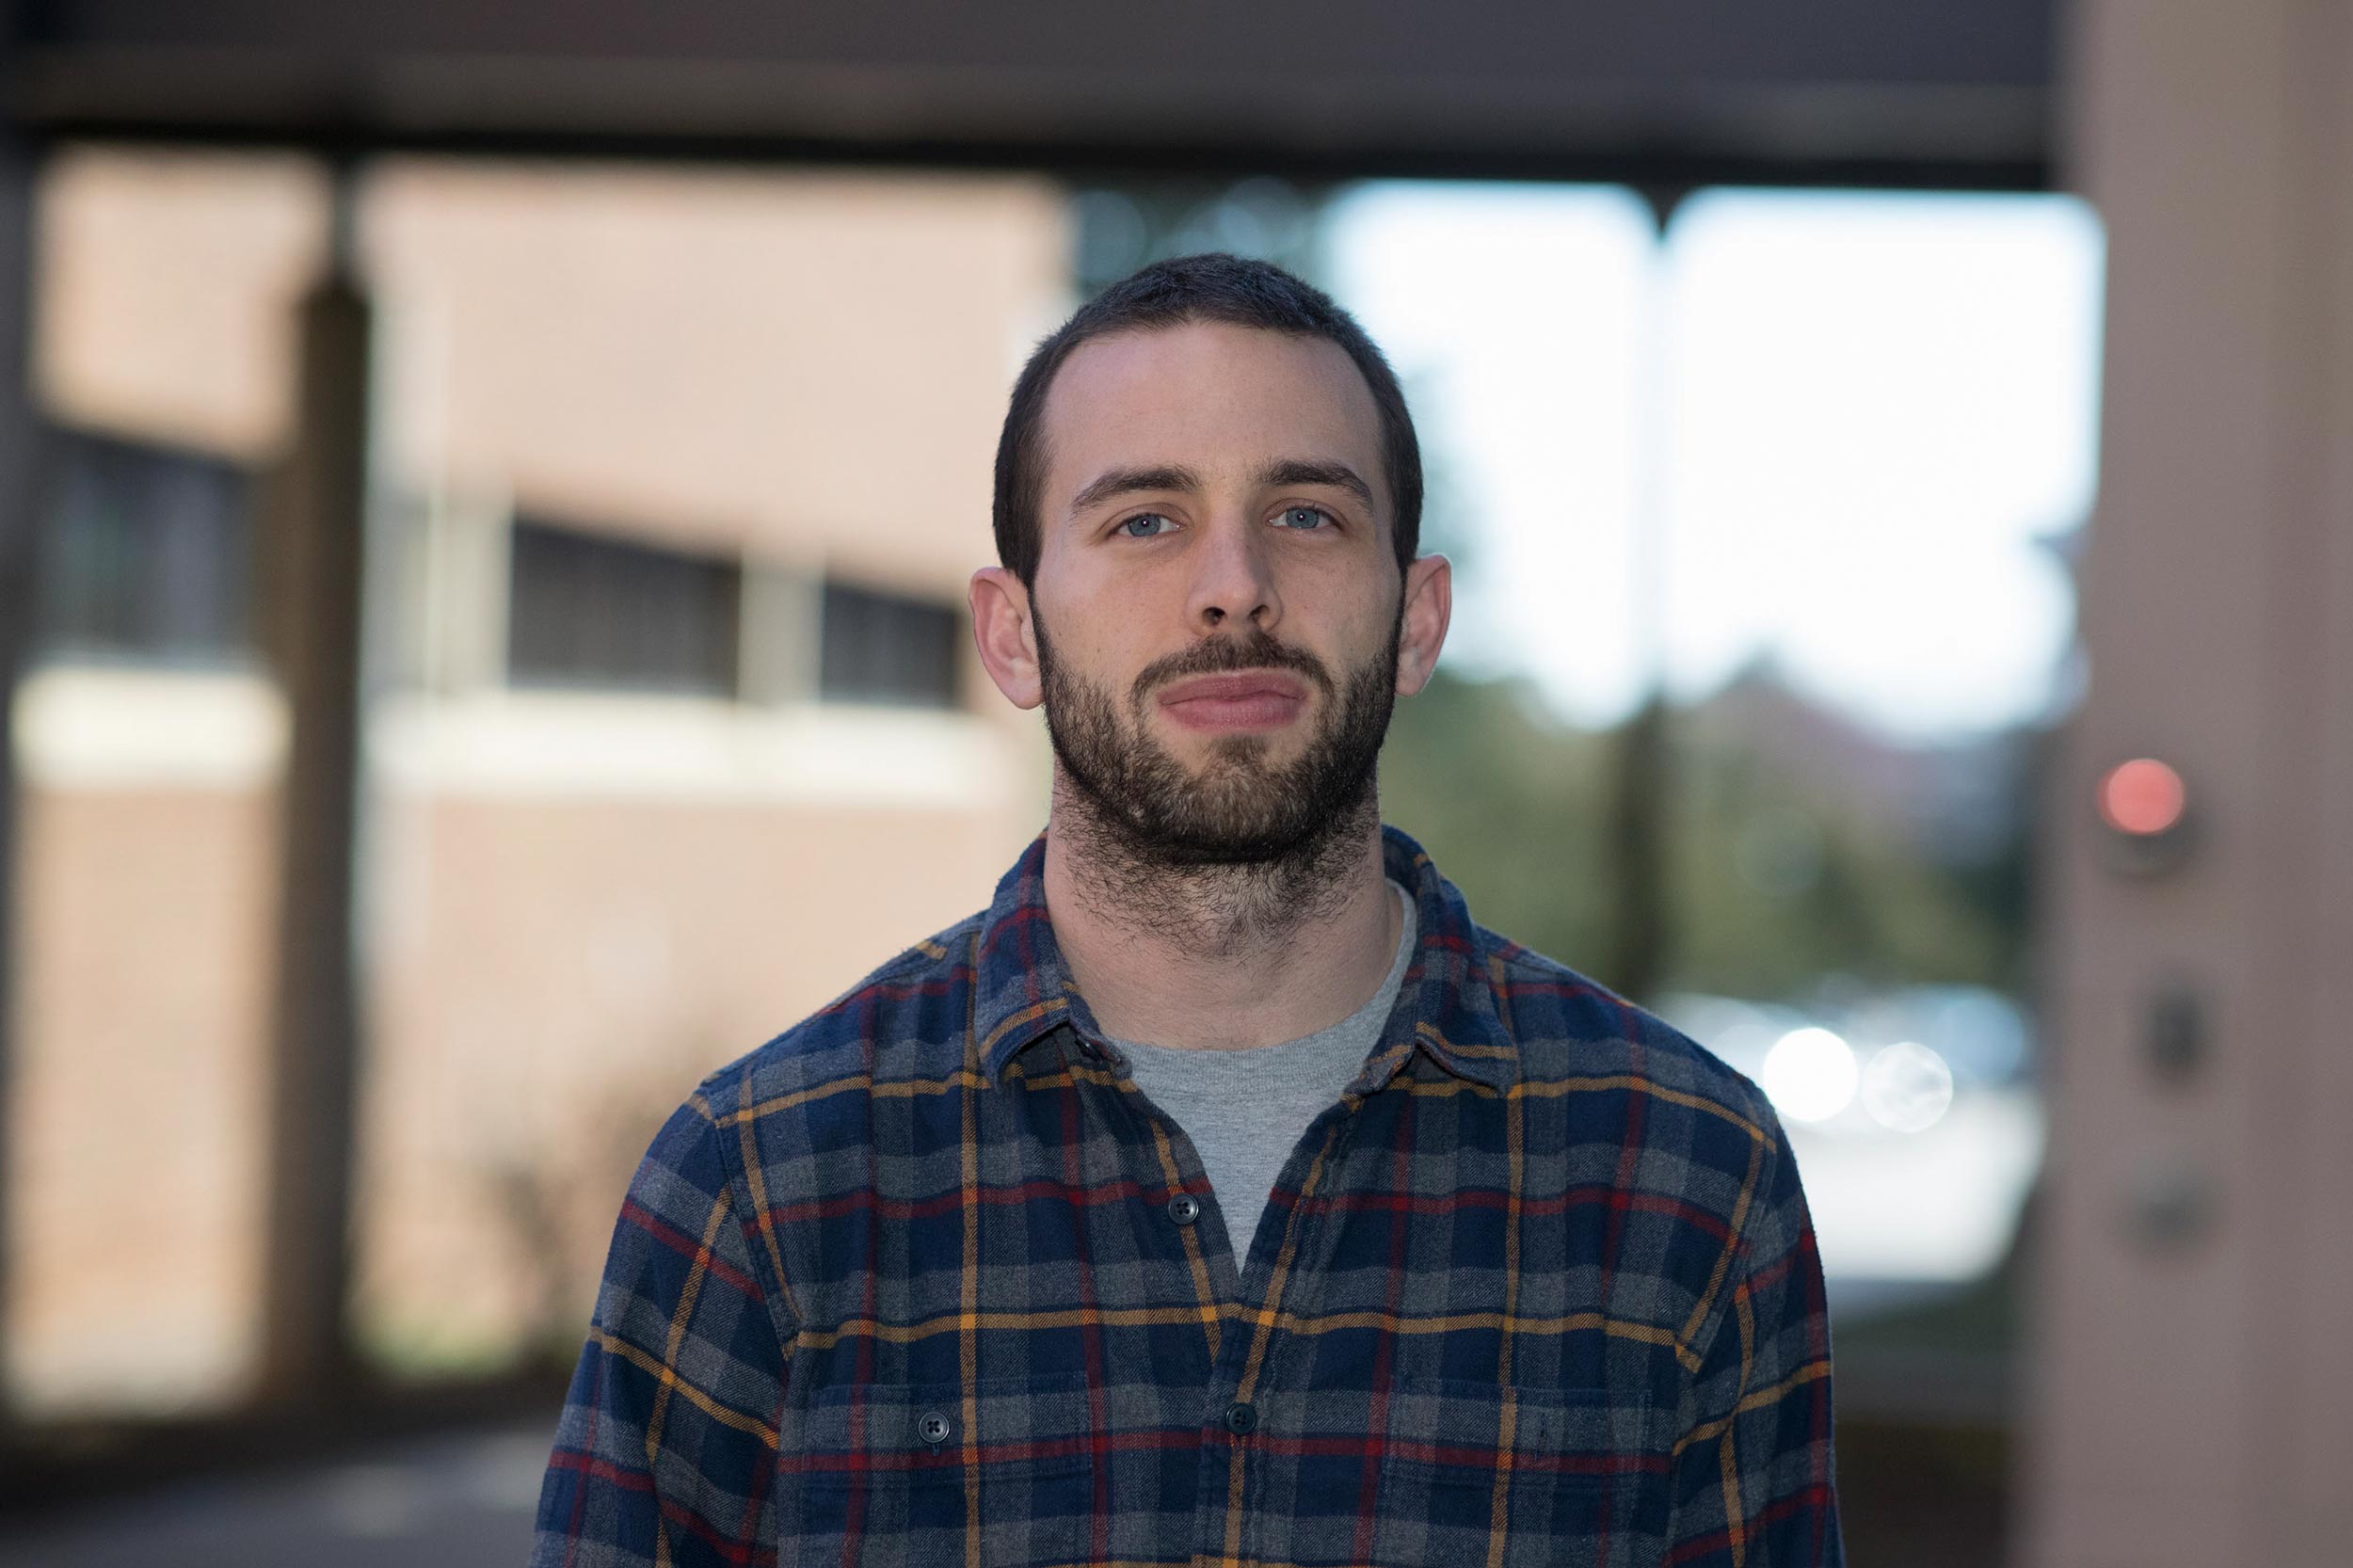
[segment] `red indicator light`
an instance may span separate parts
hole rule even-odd
[[[2173,768],[2158,760],[2143,758],[2125,761],[2109,770],[2100,781],[2097,799],[2098,811],[2105,824],[2120,833],[2143,838],[2164,834],[2180,824],[2186,806],[2186,791],[2182,777]]]

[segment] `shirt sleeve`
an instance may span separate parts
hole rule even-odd
[[[1834,1482],[1829,1327],[1818,1252],[1794,1158],[1777,1119],[1760,1097],[1761,1163],[1734,1258],[1727,1298],[1694,1381],[1694,1418],[1677,1445],[1671,1475],[1675,1503],[1668,1563],[1713,1568],[1840,1568],[1845,1561]]]
[[[753,1216],[727,1156],[727,1138],[698,1095],[668,1118],[638,1168],[622,1205],[587,1338],[567,1395],[538,1506],[533,1568],[689,1567],[773,1563],[776,1549],[773,1485],[792,1325],[778,1283],[763,1281],[768,1265],[755,1254]]]

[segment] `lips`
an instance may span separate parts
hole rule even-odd
[[[1269,671],[1244,671],[1190,678],[1167,687],[1158,698],[1162,709],[1176,722],[1192,728],[1221,730],[1273,728],[1290,721],[1304,705],[1306,694],[1304,684],[1287,674]]]

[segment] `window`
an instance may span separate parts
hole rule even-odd
[[[957,705],[960,616],[954,609],[936,603],[828,581],[823,593],[820,692],[823,700],[950,708]]]
[[[251,478],[235,465],[217,457],[77,431],[52,431],[37,568],[38,646],[45,654],[152,663],[220,664],[243,662],[251,650]]]
[[[729,562],[600,537],[536,520],[517,519],[512,531],[508,678],[516,684],[612,687],[733,696],[736,687],[741,568]]]

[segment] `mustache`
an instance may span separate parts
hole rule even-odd
[[[1136,678],[1131,691],[1140,708],[1150,691],[1159,684],[1194,676],[1272,668],[1293,671],[1308,679],[1327,699],[1334,696],[1334,684],[1322,662],[1307,651],[1281,642],[1262,628],[1253,628],[1250,632],[1233,636],[1206,638],[1146,665]]]

